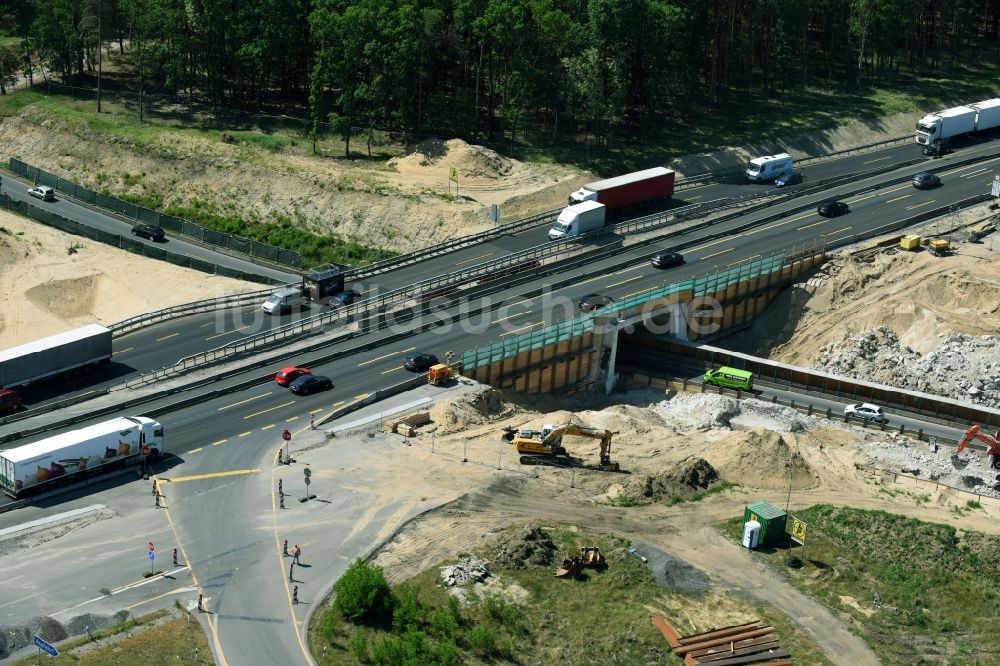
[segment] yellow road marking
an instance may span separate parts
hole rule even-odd
[[[902,196],[891,199],[886,201],[886,203],[893,203],[909,197],[913,195],[911,194],[907,194]]]
[[[290,400],[290,401],[262,410],[253,413],[245,416],[242,419],[246,420],[261,414],[276,410],[281,408],[295,403],[295,400]]]
[[[683,199],[686,201],[695,201],[704,197],[700,195],[699,196],[691,197],[687,197]]]
[[[162,594],[136,603],[125,607],[127,611],[136,607],[167,596],[175,594],[184,589],[184,586],[183,586],[171,591],[166,592]]]
[[[730,248],[713,254],[702,257],[702,260],[706,260],[732,251],[736,248]]]
[[[911,206],[906,207],[906,210],[911,210],[924,206],[932,204],[936,202],[936,200],[930,200],[925,202]]]
[[[869,164],[887,160],[892,158],[890,157],[882,157],[884,158],[880,158],[872,160],[864,161],[863,164]]]
[[[223,444],[227,442],[229,440],[227,439],[222,439],[212,443],[212,446],[218,446]]]
[[[276,483],[274,483],[277,471],[272,468],[271,476],[272,524],[272,529],[274,538],[275,560],[278,566],[278,570],[285,587],[287,607],[297,641],[305,663],[313,663],[313,657],[308,650],[302,637],[303,632],[299,629],[301,625],[296,615],[292,600],[290,576],[285,576],[285,560],[283,556],[282,549],[277,523]]]
[[[369,394],[367,393],[363,393],[365,394],[360,394],[355,396],[354,399],[357,400],[359,400],[368,397]]]
[[[821,219],[820,221],[813,223],[797,228],[797,231],[801,231],[830,221],[826,219]]]
[[[612,275],[617,275],[636,270],[641,269],[646,267],[646,263],[644,262],[628,268],[612,273]]]
[[[749,262],[755,259],[760,257],[761,255],[757,254],[747,258],[741,259],[726,265],[729,267],[734,266],[745,262]]]
[[[237,328],[214,335],[207,338],[204,340],[211,340],[222,336],[227,335],[251,328],[251,326],[250,325],[246,326]]]
[[[203,327],[211,326],[216,322],[207,322],[209,323],[202,324],[200,327],[204,328]]]
[[[192,449],[186,452],[189,454],[195,453],[198,452],[202,450],[202,447],[197,447],[199,448]]]
[[[525,312],[517,313],[501,318],[495,320],[491,322],[491,326],[492,325],[517,317],[525,316],[533,313],[530,310]]]
[[[345,404],[345,401],[340,401],[338,402],[333,404],[332,407],[337,407],[341,405]],[[319,411],[323,411],[321,410],[316,410]]]
[[[470,259],[458,262],[455,262],[455,265],[461,265],[475,261],[495,254],[495,252],[490,252]]]
[[[850,226],[836,231],[830,232],[826,234],[828,237],[837,234],[838,234],[849,230],[853,228]]]
[[[180,551],[191,576],[193,582],[200,593],[204,592],[191,565],[190,559],[180,538],[170,512],[169,507],[164,506],[164,511],[174,537],[174,543],[176,543]],[[215,648],[215,654],[217,654],[221,663],[220,666],[228,666],[228,662],[223,651],[218,635],[216,626],[211,613],[206,613],[206,621],[212,634]],[[154,475],[154,484],[157,478]],[[272,477],[274,473],[272,470]]]
[[[620,286],[633,281],[643,279],[644,276],[640,275],[641,276],[635,276],[617,283],[612,284],[605,287],[609,289],[615,287]]]
[[[402,367],[396,367],[398,368],[393,368],[389,370],[383,371],[379,374],[385,375],[390,373],[399,371],[403,369]]]
[[[602,279],[606,279],[606,276],[600,275],[586,280],[575,282],[574,285],[576,286]]]
[[[177,336],[181,333],[177,332],[170,334],[156,339],[157,342],[166,340]]]
[[[310,411],[309,414],[312,415],[323,411],[323,408],[319,408]],[[365,397],[367,397],[368,393],[362,395]],[[343,404],[343,400],[341,402],[336,404]]]
[[[252,434],[252,431],[247,431],[245,432],[241,433],[237,436],[241,437],[245,437],[248,436]]]
[[[991,171],[991,170],[986,168],[982,168],[982,169],[964,174],[959,177],[966,178],[970,178],[986,172]]]
[[[260,429],[263,430],[268,430],[273,428],[276,427],[276,424],[269,424],[271,425],[264,426]]]
[[[300,417],[298,416],[293,416],[287,419],[286,418],[286,422],[290,422],[298,419]]]
[[[227,409],[253,401],[271,395],[274,391],[268,391],[267,393],[261,394],[238,402],[218,408],[218,411],[223,411]]]
[[[171,478],[170,481],[174,483],[225,477],[231,476],[252,474],[259,473],[261,469],[246,469],[244,470],[234,470],[230,471],[209,473],[182,477]]]
[[[510,335],[529,329],[542,324],[543,320],[535,323],[527,325],[509,332],[501,334],[500,337],[504,337]]]
[[[114,353],[119,355],[133,350],[134,348],[135,347],[130,347],[125,349],[114,352]]]
[[[407,349],[406,349],[384,355],[358,364],[359,367],[373,363],[388,358],[404,353],[411,351],[415,351],[416,347],[412,347]]]

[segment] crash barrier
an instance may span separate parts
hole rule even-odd
[[[25,419],[34,417],[40,414],[70,406],[91,400],[109,393],[109,389],[97,389],[81,394],[60,400],[47,403],[41,407],[23,411],[14,412],[0,418],[0,425],[4,425]]]
[[[249,239],[213,230],[183,219],[165,214],[136,204],[94,191],[11,157],[9,163],[10,170],[21,176],[51,187],[66,195],[122,215],[138,222],[162,227],[167,230],[209,245],[230,250],[279,265],[301,267],[302,257],[299,253]]]
[[[0,192],[0,205],[13,212],[68,233],[80,236],[125,250],[134,254],[171,263],[185,268],[189,268],[212,274],[247,281],[268,284],[282,284],[283,282],[267,276],[237,270],[199,259],[176,253],[127,237],[111,233],[82,224],[46,209],[13,199]]]
[[[318,428],[324,424],[347,415],[364,407],[407,391],[428,384],[427,373],[422,373],[404,381],[383,389],[379,389],[372,393],[368,394],[340,407],[333,410],[321,418],[316,420],[314,425]]]
[[[115,338],[155,324],[196,313],[212,311],[253,304],[260,304],[274,289],[265,289],[217,297],[174,306],[132,317],[108,326]]]
[[[815,369],[799,367],[712,346],[686,342],[645,334],[635,334],[627,337],[631,343],[659,353],[682,357],[688,361],[698,360],[710,367],[728,366],[753,372],[756,380],[764,381],[771,385],[792,390],[812,390],[818,394],[844,401],[869,402],[919,415],[968,425],[973,423],[992,428],[1000,427],[1000,410],[948,398],[845,377]]]

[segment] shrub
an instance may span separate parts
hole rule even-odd
[[[439,642],[436,649],[436,655],[437,661],[440,666],[457,666],[460,662],[458,650],[454,640],[448,639]]]
[[[390,589],[381,568],[357,559],[348,568],[334,586],[335,595],[334,606],[341,615],[352,622],[374,625],[385,621],[392,614],[392,598]]]
[[[429,620],[430,630],[433,636],[443,639],[453,639],[458,631],[458,623],[454,616],[447,611],[437,610],[431,613]]]
[[[497,636],[495,632],[488,627],[479,624],[466,634],[466,640],[471,651],[481,658],[488,658],[492,656],[496,653],[496,646]]]
[[[321,624],[321,634],[328,643],[332,645],[335,643],[336,629],[336,614],[328,611],[323,618]]]
[[[403,585],[398,591],[393,603],[394,607],[392,624],[394,633],[403,634],[411,628],[416,626],[424,611],[423,605],[417,597],[416,589],[410,585]]]
[[[366,663],[370,660],[369,645],[367,637],[362,631],[356,631],[350,639],[349,647],[352,654],[362,663]],[[333,615],[331,612],[329,615]]]
[[[402,666],[405,662],[405,654],[403,641],[399,638],[393,635],[389,635],[377,641],[373,641],[370,652],[371,658],[371,662],[379,666]]]
[[[486,614],[506,628],[509,633],[516,636],[524,635],[527,631],[522,621],[521,614],[517,607],[511,604],[501,595],[497,593],[490,593],[485,596],[484,603]]]

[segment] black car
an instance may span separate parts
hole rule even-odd
[[[819,204],[817,208],[817,213],[822,216],[829,217],[834,217],[848,213],[850,211],[849,207],[846,203],[838,201],[826,201]]]
[[[922,150],[922,153],[927,156],[938,157],[952,152],[951,142],[948,140],[936,140],[933,144],[924,146]]]
[[[423,372],[429,369],[430,367],[439,363],[438,358],[432,354],[418,352],[409,355],[404,358],[404,368],[411,371],[419,372]]]
[[[658,268],[668,268],[678,266],[684,264],[684,258],[680,253],[667,251],[662,251],[653,255],[650,259],[652,266]]]
[[[293,381],[289,386],[291,392],[296,394],[305,395],[322,390],[328,390],[333,388],[333,382],[329,377],[310,374],[306,374]]]
[[[346,290],[339,293],[330,300],[329,305],[332,308],[350,305],[355,301],[360,294],[353,290]]]
[[[922,172],[914,175],[912,183],[916,189],[928,189],[942,184],[940,178],[936,174],[928,172]]]
[[[589,294],[580,298],[579,303],[580,310],[584,312],[590,312],[605,307],[614,302],[613,298],[609,296],[594,294]]]
[[[137,236],[144,237],[152,241],[161,241],[165,239],[165,233],[164,229],[158,226],[146,224],[137,224],[132,227],[131,234]]]
[[[779,177],[775,182],[776,187],[779,188],[799,184],[803,182],[803,177],[801,173],[797,172],[792,172],[792,173]]]

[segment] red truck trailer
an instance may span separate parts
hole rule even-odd
[[[569,205],[579,204],[585,201],[597,201],[606,207],[607,217],[612,219],[633,212],[661,204],[668,200],[674,191],[675,171],[664,167],[656,167],[587,184],[569,196]]]

